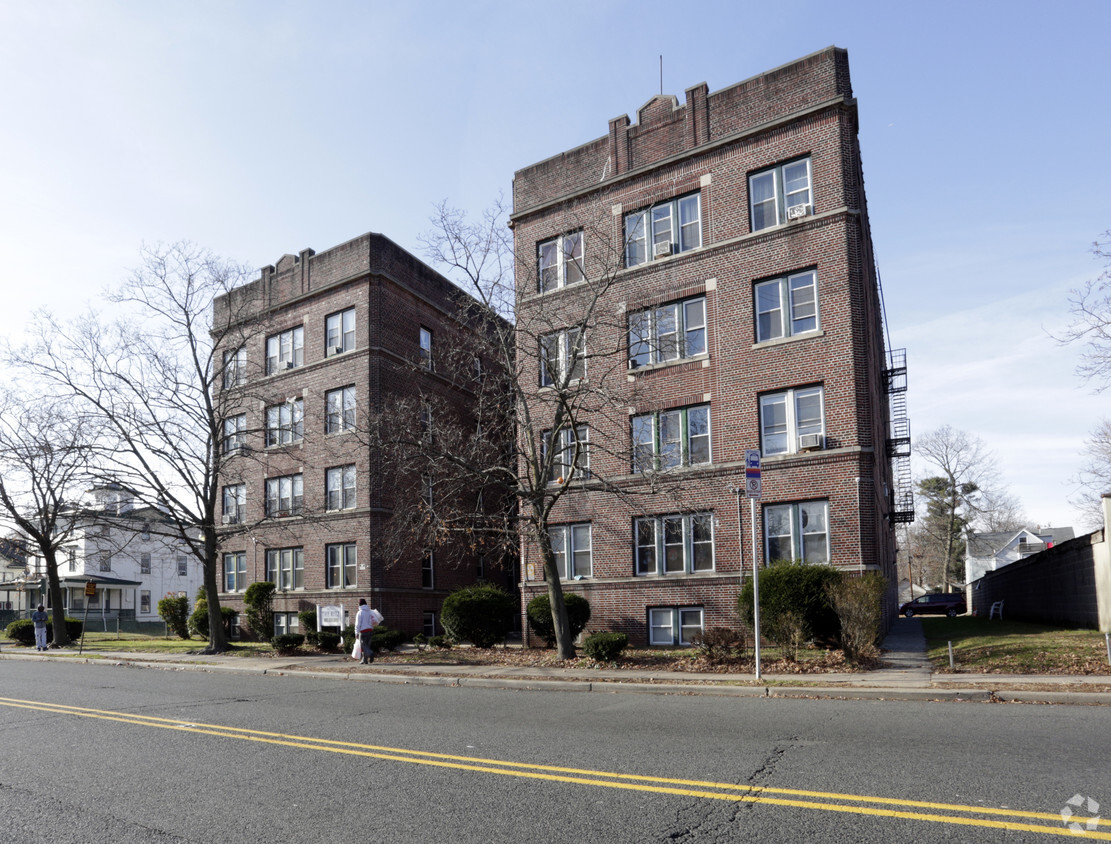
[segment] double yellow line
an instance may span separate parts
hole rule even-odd
[[[0,705],[11,707],[296,748],[467,771],[588,786],[738,802],[754,803],[886,818],[899,818],[919,821],[1062,836],[1079,839],[1111,841],[1111,820],[1099,819],[1095,830],[1074,832],[1065,827],[1059,814],[849,794],[789,789],[648,776],[514,762],[316,738],[81,707],[0,697]],[[1075,816],[1072,821],[1083,826],[1089,818]],[[1051,821],[1053,825],[1032,822]]]

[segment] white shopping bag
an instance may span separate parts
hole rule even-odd
[[[357,660],[361,660],[362,654],[362,649],[361,640],[357,635],[354,645],[353,650],[351,655],[353,659]]]

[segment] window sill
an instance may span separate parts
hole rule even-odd
[[[648,574],[634,574],[633,577],[638,580],[661,580],[681,578],[697,578],[712,577],[719,574],[714,570],[708,571],[692,571]]]
[[[703,353],[698,355],[636,367],[629,367],[628,374],[630,380],[634,380],[636,375],[648,372],[657,371],[686,364],[697,363],[701,363],[704,368],[709,365],[709,353]]]
[[[588,280],[584,278],[583,280],[569,284],[561,284],[549,290],[541,290],[537,289],[528,299],[545,297],[553,295],[565,290],[572,290],[580,288],[586,285]]]
[[[826,332],[822,329],[816,329],[811,331],[803,332],[799,334],[756,342],[752,344],[751,348],[755,350],[794,342],[817,338],[824,337]]]

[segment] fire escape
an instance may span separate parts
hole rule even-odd
[[[888,350],[888,367],[884,373],[889,405],[889,421],[887,445],[887,455],[891,462],[893,483],[890,518],[893,523],[908,523],[914,521],[914,500],[910,456],[911,452],[910,424],[907,414],[907,381],[906,348]]]

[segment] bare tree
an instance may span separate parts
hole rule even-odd
[[[1076,479],[1082,491],[1070,501],[1083,515],[1088,524],[1094,528],[1102,524],[1103,520],[1101,498],[1104,493],[1111,492],[1111,418],[1103,418],[1086,440],[1084,450],[1087,459]]]
[[[982,532],[998,532],[1017,531],[1029,525],[1020,500],[1008,490],[997,488],[981,489],[977,504],[977,514],[976,525]]]
[[[1077,371],[1082,378],[1094,384],[1097,391],[1102,391],[1111,385],[1111,229],[1102,234],[1103,240],[1097,240],[1092,245],[1092,254],[1106,263],[1103,271],[1094,279],[1089,281],[1082,287],[1071,292],[1069,303],[1073,321],[1057,340],[1064,343],[1081,343],[1084,347]]]
[[[95,454],[104,446],[95,421],[80,414],[75,402],[62,400],[28,400],[26,396],[5,392],[0,397],[0,506],[7,521],[21,533],[44,559],[53,618],[53,642],[61,648],[70,642],[65,623],[65,611],[58,566],[58,553],[71,538],[83,514],[78,500],[90,477]]]
[[[227,297],[236,307],[221,309],[214,325],[214,301],[251,278],[251,270],[188,243],[142,248],[140,265],[109,298],[123,314],[111,323],[92,312],[68,328],[41,312],[32,327],[32,342],[11,356],[16,364],[61,394],[76,397],[84,414],[96,418],[117,440],[116,448],[102,452],[101,479],[128,487],[141,503],[163,512],[166,537],[183,545],[202,566],[208,602],[211,653],[228,649],[219,604],[217,533],[220,473],[227,461],[237,459],[239,431],[225,428],[226,421],[235,419],[244,397],[232,388],[246,378],[240,370],[244,358],[237,354],[258,324],[245,316],[258,308],[248,297]]]

